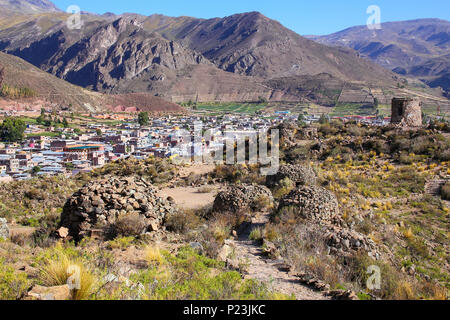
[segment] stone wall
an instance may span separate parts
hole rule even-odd
[[[422,116],[422,105],[420,100],[416,98],[394,98],[392,101],[392,111],[391,124],[400,124],[404,126],[413,127],[419,127],[423,125]]]

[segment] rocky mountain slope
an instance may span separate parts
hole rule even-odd
[[[433,87],[440,86],[446,90],[450,90],[449,84],[450,80],[448,70],[450,66],[450,57],[448,53],[450,49],[450,21],[435,19],[421,19],[409,21],[382,23],[382,30],[370,30],[365,26],[354,27],[329,35],[308,37],[318,42],[329,45],[349,47],[359,52],[362,56],[372,60],[385,68],[393,70],[399,74],[419,77]]]
[[[197,99],[201,101],[257,101],[261,99],[276,100],[300,100],[305,98],[303,92],[289,89],[282,86],[272,87],[270,79],[286,78],[289,83],[299,78],[325,73],[345,82],[363,82],[373,86],[392,86],[397,82],[394,74],[366,60],[359,58],[355,52],[349,49],[331,48],[316,43],[300,36],[278,23],[256,12],[252,12],[228,17],[205,20],[185,17],[173,18],[157,15],[148,17],[132,14],[119,16],[82,14],[83,26],[81,30],[69,30],[66,26],[67,13],[46,13],[19,19],[0,19],[0,50],[20,57],[40,68],[79,86],[107,93],[122,93],[147,92],[174,101],[185,101]]]
[[[0,8],[2,11],[17,12],[23,14],[28,14],[44,12],[55,12],[60,11],[51,1],[45,0],[0,0]]]
[[[287,28],[257,12],[238,14],[223,18],[199,19],[188,17],[168,17],[161,15],[144,16],[136,14],[126,14],[119,16],[107,14],[101,16],[86,13],[82,15],[83,27],[79,30],[69,30],[65,22],[69,16],[65,13],[48,12],[35,15],[24,15],[12,18],[0,18],[0,50],[19,57],[48,72],[73,84],[104,93],[118,94],[143,92],[175,102],[198,101],[204,102],[255,101],[300,101],[331,105],[338,103],[345,97],[345,103],[374,102],[373,92],[396,92],[403,77],[360,57],[353,49],[326,46],[300,36]],[[365,87],[369,98],[343,93],[346,90],[358,90]],[[388,101],[389,97],[381,98]]]
[[[200,52],[220,68],[226,71],[241,74],[269,78],[299,75],[313,75],[326,72],[345,80],[355,80],[375,82],[392,78],[390,74],[366,61],[358,58],[356,54],[350,50],[325,47],[300,36],[277,22],[266,17],[258,12],[250,12],[227,17],[204,20],[200,19],[181,18],[169,21],[160,26],[165,17],[157,16],[151,16],[146,20],[147,26],[171,39],[177,40],[195,50]]]
[[[0,52],[0,66],[2,80],[0,85],[5,85],[13,90],[22,91],[26,93],[22,96],[4,96],[0,95],[0,108],[4,108],[8,109],[9,107],[30,109],[50,106],[54,108],[61,108],[70,106],[73,110],[96,111],[110,109],[121,111],[127,110],[131,111],[144,110],[152,112],[172,112],[181,113],[185,111],[179,106],[147,93],[123,95],[109,95],[87,90],[81,87],[73,85],[65,81],[43,71],[35,67],[29,63],[17,57]]]

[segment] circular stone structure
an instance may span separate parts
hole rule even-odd
[[[422,112],[422,107],[420,99],[416,98],[393,98],[392,103],[392,109],[391,124],[399,124],[410,127],[420,127],[423,125]]]
[[[317,181],[317,175],[311,167],[298,164],[297,165],[293,164],[284,165],[280,166],[279,171],[274,175],[266,177],[266,185],[269,187],[273,187],[277,185],[281,181],[287,178],[294,182],[297,186],[310,185],[315,185]]]
[[[280,214],[284,208],[293,207],[297,215],[306,219],[327,223],[331,222],[339,216],[339,211],[338,202],[336,196],[326,189],[318,186],[304,186],[294,190],[283,198],[281,200],[278,209],[278,213]]]
[[[130,176],[132,177],[123,177],[110,176],[88,183],[72,196],[65,204],[61,218],[61,226],[67,228],[70,236],[77,240],[81,239],[85,236],[89,236],[93,231],[98,229],[107,230],[115,227],[117,222],[128,217],[134,217],[134,220],[130,219],[127,221],[137,221],[136,224],[142,229],[142,233],[156,231],[161,227],[167,215],[175,212],[177,208],[171,203],[164,200],[158,196],[158,190],[149,181],[142,177]]]
[[[255,211],[259,210],[261,206],[261,202],[268,206],[272,205],[274,201],[271,191],[267,187],[258,185],[244,185],[240,186],[233,186],[224,191],[220,192],[215,199],[213,209],[214,212],[225,212],[238,213],[247,210]]]

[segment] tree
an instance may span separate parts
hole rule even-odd
[[[304,126],[306,124],[305,119],[306,121],[305,115],[302,113],[300,113],[298,119],[298,123],[300,126]]]
[[[45,117],[41,114],[37,119],[36,117],[36,122],[41,125],[44,123],[45,119]]]
[[[96,129],[96,132],[97,136],[102,136],[103,133],[101,129]]]
[[[32,173],[34,175],[35,175],[41,171],[41,167],[39,166],[35,166],[34,168],[33,166]]]
[[[23,140],[26,127],[26,125],[21,119],[17,118],[6,118],[0,126],[0,140],[3,140],[9,142],[18,142],[22,140]]]
[[[379,102],[378,98],[375,98],[374,101],[374,106],[377,110],[379,106]]]
[[[68,128],[69,126],[69,124],[66,118],[67,117],[64,117],[62,123],[64,128]]]
[[[149,116],[148,112],[141,112],[138,117],[138,121],[141,126],[144,126],[149,124]]]

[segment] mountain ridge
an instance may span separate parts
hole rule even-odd
[[[339,100],[324,93],[327,83],[337,90],[336,83],[341,83],[340,90],[347,88],[365,88],[390,92],[405,82],[402,75],[385,69],[365,58],[352,48],[326,46],[301,36],[274,20],[254,11],[221,18],[201,19],[190,17],[169,17],[158,14],[147,16],[129,13],[121,15],[83,15],[83,29],[79,30],[69,30],[66,25],[67,13],[49,13],[29,16],[16,22],[8,22],[8,27],[0,28],[0,50],[27,60],[43,70],[82,87],[105,93],[120,94],[144,92],[176,102],[184,102],[190,100],[232,102],[240,101],[253,102],[262,100],[277,101],[301,101],[324,102],[329,105]],[[308,92],[302,89],[302,85],[309,87]]]
[[[434,82],[439,83],[444,90],[448,92],[450,90],[448,73],[440,74],[443,62],[446,69],[450,68],[450,58],[447,54],[450,50],[450,22],[442,19],[427,18],[396,22],[386,22],[381,25],[381,30],[370,30],[365,26],[355,26],[326,36],[309,36],[307,37],[324,44],[329,45],[349,47],[357,51],[363,56],[384,67],[393,70],[401,75],[417,77],[432,86]],[[418,74],[417,69],[428,70],[427,74]]]
[[[17,57],[0,52],[0,57],[1,83],[13,88],[25,89],[32,93],[29,97],[21,98],[16,98],[0,97],[0,107],[7,108],[14,107],[20,105],[25,109],[31,109],[40,110],[40,106],[50,106],[54,109],[66,108],[70,106],[72,110],[95,112],[110,110],[121,111],[139,111],[185,113],[184,109],[177,105],[163,100],[150,94],[108,95],[97,92],[90,91],[74,85],[41,70],[27,62]]]

